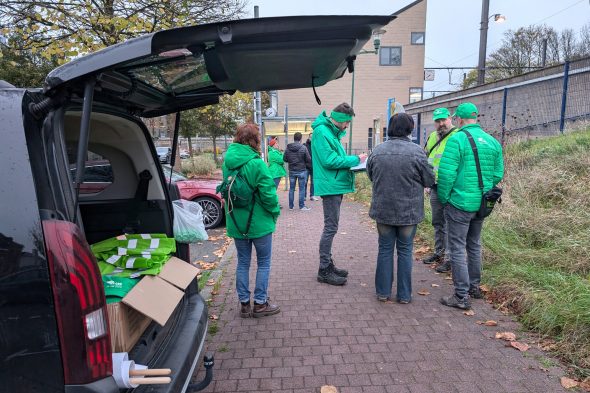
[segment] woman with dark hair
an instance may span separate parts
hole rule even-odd
[[[267,166],[261,158],[260,151],[260,138],[257,124],[243,124],[238,127],[233,143],[229,145],[222,168],[224,180],[237,169],[241,176],[254,192],[254,196],[250,206],[242,207],[236,207],[229,203],[225,203],[226,215],[226,228],[228,237],[233,237],[237,251],[236,290],[241,305],[240,310],[241,317],[261,317],[275,314],[280,312],[280,307],[269,303],[267,294],[271,262],[272,234],[275,230],[275,224],[280,212],[279,204],[275,184]],[[250,302],[251,294],[249,287],[249,272],[253,245],[256,250],[257,260],[257,268],[253,308]]]
[[[434,185],[434,174],[423,149],[408,138],[414,127],[413,118],[403,112],[393,116],[390,120],[387,131],[388,137],[387,141],[375,147],[367,161],[367,173],[372,183],[372,199],[369,214],[377,223],[379,246],[375,279],[376,294],[379,301],[391,300],[394,275],[393,262],[394,249],[397,249],[397,287],[396,300],[404,305],[411,301],[412,287],[411,281],[413,242],[417,224],[424,219],[424,188]]]

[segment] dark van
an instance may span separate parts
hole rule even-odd
[[[172,29],[142,36],[77,59],[50,72],[42,89],[15,89],[4,83],[0,86],[0,362],[0,387],[5,392],[119,392],[114,380],[106,302],[101,277],[89,244],[125,233],[164,233],[172,237],[173,210],[171,202],[179,193],[167,186],[152,139],[140,118],[159,116],[217,103],[221,94],[321,86],[353,69],[355,56],[370,38],[373,31],[390,22],[394,16],[319,16],[243,20]],[[139,364],[172,369],[172,384],[139,386],[135,392],[182,392],[196,389],[189,382],[201,359],[207,327],[207,308],[194,281],[164,327],[152,323],[128,355]],[[102,187],[83,187],[85,167],[96,176]],[[179,245],[177,256],[189,262],[188,249]],[[97,162],[110,171],[97,173]]]

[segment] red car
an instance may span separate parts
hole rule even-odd
[[[221,224],[224,217],[223,200],[220,194],[216,193],[216,187],[222,182],[218,180],[206,179],[189,179],[181,173],[171,169],[169,165],[162,165],[163,171],[167,181],[172,177],[172,181],[175,182],[180,192],[180,198],[187,200],[194,201],[200,204],[203,209],[203,219],[206,229],[214,228]]]

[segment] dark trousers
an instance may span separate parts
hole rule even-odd
[[[319,246],[320,264],[320,269],[325,269],[330,265],[332,256],[331,250],[334,236],[335,236],[338,230],[341,202],[342,204],[343,195],[332,195],[328,196],[323,196],[322,200],[324,219],[324,227]]]

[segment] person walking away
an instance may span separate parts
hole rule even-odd
[[[439,201],[445,206],[445,215],[447,223],[448,243],[454,288],[454,294],[440,298],[442,305],[463,309],[471,308],[470,298],[482,298],[480,287],[481,271],[481,248],[480,237],[484,218],[476,217],[482,203],[482,194],[497,185],[502,179],[504,175],[502,148],[497,140],[485,132],[477,122],[478,110],[474,104],[467,102],[459,105],[453,115],[459,118],[459,131],[449,138],[439,165],[437,189]],[[483,191],[479,185],[479,178],[473,149],[468,136],[471,136],[476,146],[483,185]]]
[[[284,166],[283,154],[278,148],[278,142],[276,136],[270,139],[268,146],[268,164],[269,170],[277,189],[278,189],[280,182],[281,178],[286,176],[286,172]]]
[[[409,138],[414,127],[414,122],[411,116],[404,113],[393,115],[389,122],[387,132],[388,140],[374,148],[367,161],[367,174],[372,183],[372,197],[369,216],[376,221],[378,232],[378,253],[375,280],[376,295],[379,301],[391,300],[394,272],[394,250],[397,250],[397,282],[396,301],[403,304],[410,303],[412,296],[412,285],[413,241],[417,226],[424,218],[424,188],[434,185],[435,177],[424,151]]]
[[[225,203],[227,236],[234,238],[237,254],[236,283],[236,290],[240,304],[240,316],[246,318],[251,316],[256,318],[280,313],[280,307],[269,302],[268,297],[268,289],[271,264],[272,236],[280,211],[276,187],[268,168],[260,156],[260,138],[257,124],[244,124],[237,127],[237,132],[233,143],[229,145],[222,168],[224,180],[236,170],[254,191],[254,195],[250,206],[239,208]],[[255,304],[251,307],[251,293],[249,289],[249,272],[253,245],[256,251],[257,265],[255,286],[253,299]]]
[[[312,164],[308,171],[307,183],[309,184],[309,199],[312,201],[316,201],[320,199],[314,195],[314,191],[313,168],[313,156],[311,148],[312,139],[313,131],[309,134],[309,138],[306,140],[305,145],[308,150],[309,151]]]
[[[325,111],[318,116],[312,125],[314,132],[312,147],[314,182],[314,192],[316,196],[322,197],[322,201],[324,220],[324,226],[319,246],[319,267],[317,278],[319,282],[334,285],[343,285],[347,282],[348,270],[336,268],[332,256],[332,243],[338,229],[341,203],[344,194],[354,192],[354,173],[349,169],[366,160],[366,153],[358,156],[347,155],[340,141],[355,114],[353,109],[348,103],[343,103],[335,107],[328,117]]]
[[[450,271],[450,262],[447,250],[447,233],[443,207],[438,198],[436,190],[437,187],[436,182],[431,189],[425,189],[430,198],[431,211],[432,215],[432,225],[434,229],[435,250],[433,254],[427,257],[422,260],[425,264],[440,263],[436,268],[437,272],[441,273]],[[433,118],[436,128],[436,132],[432,132],[429,137],[426,144],[425,149],[428,161],[432,165],[434,172],[436,181],[438,174],[438,169],[442,155],[449,137],[455,133],[458,128],[454,127],[452,123],[452,118],[447,108],[438,108],[433,111]]]
[[[305,205],[306,182],[308,170],[311,166],[311,157],[305,145],[301,144],[302,135],[299,131],[294,134],[294,142],[287,145],[286,151],[283,156],[283,160],[288,163],[289,175],[289,180],[290,184],[289,189],[289,209],[294,210],[294,196],[296,184],[298,183],[299,191],[299,209],[303,211],[309,211],[311,209]]]

